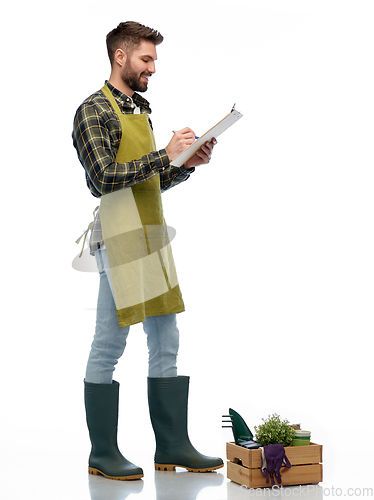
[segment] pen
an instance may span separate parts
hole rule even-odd
[[[199,139],[201,137],[195,136],[195,140]],[[176,133],[176,131],[174,130],[171,131],[174,133]]]

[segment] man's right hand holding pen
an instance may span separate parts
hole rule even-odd
[[[194,132],[189,128],[187,127],[179,131],[176,131],[168,145],[165,149],[169,157],[170,163],[172,161],[194,143],[197,138]],[[209,163],[211,158],[213,148],[217,142],[215,138],[211,139],[213,140],[205,142],[202,146],[184,165],[187,170],[200,165]]]

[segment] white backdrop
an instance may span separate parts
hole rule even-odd
[[[324,485],[374,487],[369,464],[373,442],[372,352],[373,318],[373,153],[374,111],[373,32],[374,8],[371,0],[276,0],[189,1],[187,5],[165,0],[136,3],[85,1],[58,4],[39,0],[11,5],[3,17],[2,44],[3,91],[2,152],[3,273],[1,383],[3,407],[1,473],[11,480],[7,495],[16,490],[20,455],[36,474],[75,459],[82,471],[69,466],[69,475],[85,472],[88,445],[83,406],[83,380],[86,361],[94,330],[98,275],[73,271],[71,264],[79,249],[74,241],[88,225],[97,201],[90,195],[71,140],[72,118],[82,100],[102,86],[110,71],[104,36],[121,21],[135,20],[160,30],[166,40],[158,49],[157,69],[147,91],[158,148],[167,146],[172,130],[189,126],[199,135],[229,111],[234,103],[244,117],[220,138],[210,165],[199,168],[189,181],[163,195],[166,221],[178,231],[172,246],[187,311],[178,317],[181,336],[179,373],[191,375],[190,434],[197,447],[208,453],[225,455],[225,442],[232,439],[229,431],[220,429],[221,415],[233,406],[252,428],[273,412],[312,431],[312,440],[324,445]],[[153,440],[146,405],[147,351],[142,327],[135,327],[114,377],[121,383],[121,432],[135,464],[143,461],[145,451],[135,447],[140,435],[150,440],[147,460],[152,462]],[[48,459],[57,450],[62,463],[53,463]],[[45,460],[32,461],[36,450]]]

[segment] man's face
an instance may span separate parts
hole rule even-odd
[[[156,47],[152,42],[142,41],[140,45],[132,51],[127,58],[122,70],[121,77],[124,83],[132,90],[138,92],[145,92],[148,87],[148,81],[150,77],[155,71],[155,61],[157,58]]]

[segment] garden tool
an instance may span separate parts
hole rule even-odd
[[[232,428],[233,433],[235,441],[235,444],[245,447],[249,449],[255,449],[259,448],[263,445],[253,440],[253,435],[249,428],[244,420],[237,412],[230,408],[229,411],[229,415],[223,415],[222,418],[229,418],[229,421],[223,420],[223,423],[230,423],[231,425],[221,427],[228,428]]]

